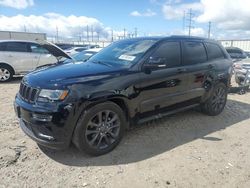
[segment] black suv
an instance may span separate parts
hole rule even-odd
[[[22,80],[19,93],[16,95],[15,104],[16,113],[20,119],[20,125],[24,132],[39,144],[45,146],[56,149],[67,148],[72,141],[81,150],[93,155],[99,155],[109,152],[117,146],[125,131],[130,125],[143,122],[166,115],[188,109],[199,105],[204,113],[214,116],[221,113],[226,103],[228,87],[230,82],[232,61],[223,47],[215,41],[203,38],[193,37],[171,36],[173,37],[150,37],[129,39],[116,42],[108,46],[85,62],[72,62],[61,64],[56,64],[28,74]]]

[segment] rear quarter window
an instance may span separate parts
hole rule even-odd
[[[218,59],[223,59],[224,57],[224,55],[221,49],[217,44],[209,43],[205,43],[207,48],[208,58],[209,60]]]
[[[186,65],[190,65],[194,64],[203,63],[207,61],[207,56],[205,48],[202,42],[188,41],[187,42],[183,42],[183,64]]]

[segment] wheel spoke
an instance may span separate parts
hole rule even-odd
[[[99,140],[97,144],[97,148],[99,148],[101,143],[101,141],[102,141],[104,136],[100,136]]]
[[[94,143],[97,139],[99,135],[100,134],[96,134],[89,143],[91,144],[89,145],[93,145]]]
[[[108,123],[112,123],[116,121],[118,119],[118,115],[116,113],[112,118],[112,119],[108,121]]]
[[[112,144],[111,143],[110,139],[107,137],[107,135],[104,136],[105,141],[107,144],[108,145]]]
[[[97,130],[87,130],[86,133],[86,135],[96,134],[100,132]]]
[[[98,115],[98,120],[99,124],[101,124],[103,120],[102,117],[102,112],[99,112]]]

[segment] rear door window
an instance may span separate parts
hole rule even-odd
[[[6,49],[6,42],[2,42],[1,44],[0,42],[0,51],[5,51]]]
[[[207,51],[209,60],[218,59],[223,59],[224,57],[224,55],[220,47],[216,44],[210,43],[206,43]]]
[[[25,42],[8,42],[6,46],[6,51],[15,52],[28,52],[28,50],[27,43]]]
[[[158,49],[151,55],[151,59],[155,60],[156,63],[158,59],[162,61],[165,62],[167,68],[175,67],[180,65],[181,52],[180,43],[178,42],[172,42],[168,41],[170,42],[165,42],[161,44],[160,45]]]
[[[205,48],[202,42],[189,41],[187,42],[183,42],[183,64],[186,65],[190,65],[194,64],[203,63],[207,61],[207,56]]]

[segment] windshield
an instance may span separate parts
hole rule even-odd
[[[128,39],[130,40],[125,40],[116,42],[105,48],[100,52],[94,56],[89,59],[90,61],[95,62],[103,62],[108,64],[122,66],[129,67],[132,65],[141,58],[146,51],[154,44],[159,40],[155,39]]]

